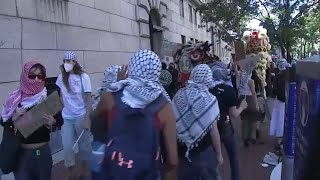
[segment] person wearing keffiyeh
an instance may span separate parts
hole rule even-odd
[[[230,163],[231,173],[231,180],[239,180],[239,173],[240,175],[239,168],[239,149],[236,136],[234,132],[233,121],[237,119],[242,111],[247,108],[247,104],[244,99],[240,104],[238,99],[236,90],[232,86],[230,75],[226,65],[220,61],[215,61],[211,67],[214,81],[222,81],[222,83],[209,90],[218,99],[220,112],[220,118],[218,122],[218,128],[220,135],[221,140],[225,147],[228,157]]]
[[[181,160],[179,164],[178,173],[179,179],[184,179],[195,180],[206,177],[213,179],[217,178],[215,154],[219,164],[223,164],[223,159],[221,151],[219,132],[217,126],[217,121],[219,118],[220,113],[217,99],[208,90],[221,82],[214,82],[212,76],[212,72],[208,65],[202,64],[197,66],[192,70],[190,78],[187,82],[185,88],[179,90],[173,99],[173,106],[176,117],[176,124],[179,156]],[[213,150],[214,147],[215,153]]]
[[[21,119],[29,110],[43,102],[47,97],[47,90],[45,86],[46,68],[38,62],[35,61],[31,61],[24,64],[21,74],[19,87],[8,96],[4,103],[3,109],[1,113],[1,124],[4,128],[3,139],[0,146],[0,167],[4,173],[9,173],[13,171],[14,176],[16,180],[51,179],[52,159],[49,143],[50,139],[50,127],[54,125],[62,125],[58,114],[53,116],[45,114],[42,112],[36,112],[43,116],[43,119],[46,123],[34,131],[26,138],[15,126],[17,121],[23,121],[26,119]],[[20,146],[16,148],[11,145],[12,140]],[[10,166],[14,162],[14,167]]]
[[[103,93],[107,91],[107,88],[109,88],[110,84],[117,82],[117,77],[118,73],[121,69],[121,66],[117,65],[112,65],[106,69],[104,73],[104,77],[102,81],[101,87],[98,89],[93,98],[93,109],[95,109],[98,104],[100,97]]]
[[[170,98],[172,98],[172,93],[170,91],[169,87],[172,82],[172,76],[170,72],[168,70],[164,69],[162,70],[161,71],[160,76],[159,78],[160,82],[168,94],[170,94]]]
[[[161,84],[159,79],[161,68],[161,63],[159,57],[153,52],[149,50],[141,50],[136,52],[129,62],[128,69],[128,76],[126,79],[113,83],[107,88],[107,92],[102,95],[99,103],[96,109],[96,116],[102,117],[103,116],[107,116],[109,122],[114,120],[115,113],[122,113],[117,111],[125,106],[131,109],[138,109],[155,108],[153,102],[160,98],[165,101],[166,104],[156,113],[157,115],[154,120],[158,127],[156,127],[159,132],[159,136],[164,138],[165,146],[161,151],[166,151],[166,156],[165,161],[167,165],[165,169],[173,172],[177,164],[177,148],[175,122],[174,115],[170,98]],[[119,98],[117,93],[121,93]]]

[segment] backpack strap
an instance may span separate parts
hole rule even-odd
[[[148,105],[146,109],[149,113],[154,114],[158,113],[169,101],[168,100],[165,96],[165,95],[161,93],[158,97],[158,98]]]
[[[147,105],[148,106],[144,109],[149,113],[154,114],[161,110],[164,106],[165,105],[169,102],[165,96],[164,94],[160,94],[159,97],[154,100],[154,101]],[[122,90],[114,93],[113,92],[114,102],[114,106],[115,106],[119,107],[123,105],[123,103],[121,99],[123,95],[123,91]]]

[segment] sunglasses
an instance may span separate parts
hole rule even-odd
[[[46,78],[45,75],[40,75],[42,74],[38,75],[29,75],[28,78],[30,79],[34,79],[39,78],[37,79],[44,80]]]

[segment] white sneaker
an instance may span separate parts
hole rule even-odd
[[[268,154],[267,153],[263,159],[263,162],[270,165],[276,166],[279,162],[279,157],[275,157],[276,155],[275,156]]]

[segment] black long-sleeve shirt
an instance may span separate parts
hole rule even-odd
[[[18,130],[16,135],[19,137],[21,145],[22,144],[32,144],[48,142],[50,141],[50,134],[51,130],[49,129],[44,125],[43,125],[29,136],[30,137],[24,138],[24,137]],[[13,130],[14,130],[14,124],[12,120],[12,118],[11,118],[7,120],[9,121],[3,122],[2,118],[1,120],[1,125],[5,128],[9,128]],[[61,112],[57,114],[53,117],[56,119],[56,124],[53,126],[60,127],[61,127],[63,123]],[[27,110],[27,111],[31,109],[31,108]]]

